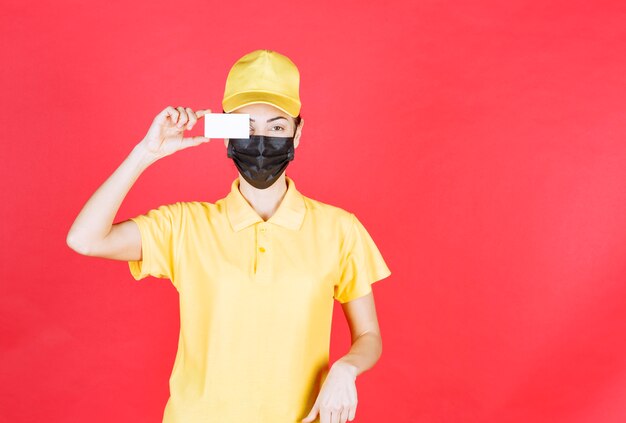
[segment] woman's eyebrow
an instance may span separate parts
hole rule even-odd
[[[288,120],[284,117],[280,116],[276,117],[275,117],[267,120],[266,123],[272,122],[272,121],[280,119],[283,119]],[[255,122],[255,120],[251,118],[250,117],[250,121]]]

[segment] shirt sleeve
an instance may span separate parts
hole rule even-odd
[[[141,235],[142,249],[142,259],[128,261],[130,271],[135,280],[140,280],[150,275],[158,278],[170,279],[175,286],[175,264],[177,260],[177,253],[176,249],[180,235],[180,219],[181,203],[176,203],[161,206],[144,214],[131,218],[138,226]]]
[[[375,243],[365,228],[355,215],[350,213],[351,225],[341,248],[340,261],[340,275],[338,283],[335,285],[334,298],[343,303],[350,301],[372,292],[371,284],[390,275],[391,273]]]

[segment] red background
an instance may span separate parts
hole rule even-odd
[[[65,236],[81,207],[143,137],[155,115],[167,105],[209,108],[219,113],[226,74],[238,57],[258,48],[274,49],[290,57],[301,70],[303,137],[287,172],[304,195],[353,211],[367,227],[393,273],[374,287],[384,346],[381,361],[357,380],[359,399],[356,422],[622,422],[626,417],[626,286],[626,104],[626,8],[623,2],[552,1],[240,2],[20,2],[4,0],[0,16],[2,132],[1,169],[2,256],[0,417],[10,422],[160,422],[167,395],[179,324],[177,294],[167,279],[133,280],[126,263],[81,256],[66,247]],[[160,160],[142,175],[124,201],[115,222],[176,201],[213,201],[226,195],[237,172],[220,139]],[[349,341],[345,320],[336,302],[331,360],[347,352]]]

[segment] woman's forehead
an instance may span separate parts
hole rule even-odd
[[[263,117],[273,118],[274,117],[281,116],[287,118],[291,117],[286,113],[280,109],[272,105],[264,103],[256,103],[243,106],[231,112],[234,113],[241,113],[250,114],[253,119],[256,117],[262,118]]]

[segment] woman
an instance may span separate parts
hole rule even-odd
[[[167,204],[120,223],[112,223],[121,202],[140,174],[152,163],[179,150],[211,141],[201,136],[184,138],[183,131],[193,128],[208,111],[168,107],[156,116],[147,134],[115,172],[88,200],[68,233],[68,245],[80,254],[128,261],[132,276],[137,280],[150,276],[169,279],[179,292],[181,321],[178,349],[170,381],[170,397],[165,408],[163,422],[189,423],[212,421],[224,423],[255,422],[287,423],[308,422],[336,423],[354,419],[357,405],[356,376],[375,365],[383,348],[370,284],[391,274],[370,235],[352,212],[302,196],[285,171],[300,141],[304,121],[300,117],[299,72],[291,60],[272,50],[257,50],[242,57],[230,70],[222,103],[224,112],[250,114],[250,139],[224,139],[228,157],[232,158],[239,174],[232,183],[228,195],[212,203],[196,201]],[[352,344],[348,353],[328,367],[333,298],[341,303],[352,334]]]

